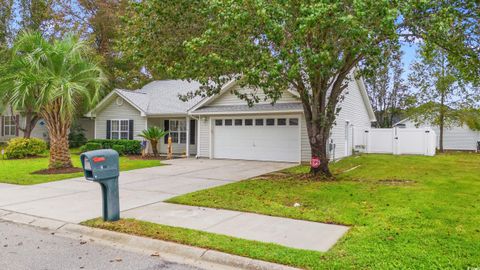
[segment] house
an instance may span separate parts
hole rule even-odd
[[[151,82],[140,89],[132,91],[116,89],[107,96],[90,112],[85,116],[95,119],[95,139],[128,139],[143,140],[138,136],[146,127],[155,126],[168,130],[173,142],[173,153],[208,158],[296,162],[309,162],[311,157],[310,147],[302,105],[297,93],[287,90],[273,106],[269,100],[263,101],[263,92],[257,89],[240,86],[237,81],[232,81],[224,85],[219,94],[209,97],[196,97],[186,102],[180,101],[179,96],[197,90],[201,85],[197,82],[190,82],[179,80],[165,80]],[[355,127],[362,129],[369,128],[375,117],[362,80],[351,78],[345,98],[340,105],[341,109],[331,135],[331,157],[336,159],[351,155],[354,147],[353,132]],[[256,93],[262,101],[251,108],[234,94],[234,90],[241,93]],[[167,137],[158,146],[160,153],[167,153]]]
[[[443,145],[445,150],[475,151],[477,151],[477,146],[480,141],[480,132],[478,131],[471,130],[467,125],[463,124],[464,125],[455,125],[448,127],[444,127]],[[431,125],[427,123],[425,124],[419,124],[410,119],[409,117],[398,122],[393,126],[403,128],[426,128],[430,127],[434,130],[437,137],[436,140],[436,147],[439,148],[439,142],[440,130],[438,126]]]
[[[17,127],[17,118],[20,126],[24,126],[26,119],[22,115],[17,112],[13,111],[12,113],[11,107],[7,106],[3,111],[0,111],[0,142],[6,142],[11,139],[17,137],[23,137],[23,132]],[[41,139],[48,140],[48,132],[46,122],[42,119],[37,122],[37,123],[32,132],[31,137],[39,138]]]
[[[4,143],[13,138],[18,137],[23,137],[23,132],[18,128],[17,123],[17,119],[21,127],[24,127],[26,123],[26,118],[18,112],[12,111],[9,106],[5,106],[6,108],[2,111],[0,111],[0,143]],[[40,119],[35,126],[31,134],[31,138],[38,138],[43,140],[48,141],[48,129],[45,120]],[[80,118],[76,120],[78,124],[84,129],[85,137],[88,139],[94,139],[94,122],[87,118]]]

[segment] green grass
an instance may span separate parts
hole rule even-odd
[[[319,252],[302,250],[284,247],[279,245],[248,240],[241,239],[217,234],[182,228],[168,226],[132,219],[122,219],[116,222],[105,222],[100,219],[95,219],[83,222],[83,225],[125,233],[157,239],[175,242],[183,244],[221,251],[246,257],[259,258],[268,261],[277,261],[280,259],[282,263],[293,265],[309,265],[321,259],[321,253]]]
[[[33,172],[48,168],[48,156],[43,157],[15,160],[5,160],[0,158],[0,183],[16,184],[23,185],[29,185],[42,183],[61,180],[82,176],[83,176],[83,173],[60,174],[48,175],[31,174]],[[133,160],[126,157],[120,157],[120,170],[123,171],[158,166],[162,164],[157,160]],[[72,154],[72,161],[75,167],[81,167],[80,159],[78,154]]]
[[[219,241],[209,234],[205,234],[213,244],[212,248],[246,256],[241,251],[246,249],[247,256],[310,269],[465,269],[469,267],[480,267],[480,155],[470,153],[438,155],[434,157],[414,156],[367,155],[345,159],[333,165],[337,181],[318,182],[306,180],[300,176],[309,169],[301,165],[285,171],[285,175],[279,175],[239,182],[174,198],[170,202],[251,212],[314,221],[349,225],[352,229],[329,251],[322,254],[278,248],[269,252],[263,244],[251,243],[236,247],[237,240],[227,243]],[[407,180],[412,182],[390,184],[379,180]],[[301,203],[301,207],[292,207],[295,202]],[[357,166],[354,170],[344,172]],[[193,240],[189,244],[196,245]]]

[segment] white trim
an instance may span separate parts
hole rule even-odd
[[[97,122],[95,117],[94,120],[94,139],[97,139]]]
[[[210,117],[208,118],[209,124],[209,159],[213,159],[213,131],[212,118]]]
[[[194,111],[199,108],[205,105],[207,105],[222,95],[228,90],[234,86],[238,83],[238,80],[234,79],[233,79],[228,82],[220,89],[219,93],[206,98],[202,100],[198,103],[186,111],[189,113],[192,111]]]
[[[110,120],[110,138],[111,140],[115,140],[112,135],[113,130],[112,132],[113,121],[118,121],[119,123],[118,127],[119,127],[118,131],[114,131],[119,133],[119,135],[118,139],[127,140],[129,140],[130,136],[130,119],[107,119]],[[121,131],[121,121],[127,121],[127,132],[126,130],[127,135],[127,139],[122,139],[121,137],[121,133],[125,133],[125,131]],[[135,137],[133,133],[132,136],[133,137]]]
[[[370,118],[371,123],[372,122],[376,122],[377,120],[374,111],[367,93],[365,84],[362,76],[358,78],[355,78],[355,80],[360,90],[361,96],[362,94],[362,99],[365,105]],[[355,74],[352,75],[355,76]]]
[[[187,159],[190,155],[190,128],[191,130],[190,123],[190,119],[187,115],[185,122],[186,121],[186,152],[186,154]]]
[[[191,113],[191,115],[232,115],[239,114],[237,115],[254,114],[282,114],[295,113],[295,114],[299,113],[303,113],[303,110],[274,110],[272,111],[245,111],[225,112],[209,112],[201,113],[203,112],[195,113]]]
[[[141,116],[147,116],[146,112],[144,111],[131,101],[122,94],[116,89],[111,92],[104,98],[91,110],[86,114],[83,116],[88,117],[96,117],[96,113],[95,112],[100,109],[111,99],[114,94],[122,98],[126,101],[132,106],[140,112]]]

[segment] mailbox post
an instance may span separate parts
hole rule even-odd
[[[84,153],[80,156],[81,161],[85,176],[88,181],[98,182],[101,187],[102,195],[103,219],[106,221],[116,221],[120,219],[119,194],[118,178],[119,176],[119,155],[116,151],[109,149],[97,150]]]

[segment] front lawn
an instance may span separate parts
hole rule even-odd
[[[302,251],[284,257],[277,249],[278,257],[266,252],[248,256],[311,269],[462,269],[480,267],[480,155],[470,153],[438,155],[434,157],[414,156],[371,155],[347,158],[333,165],[333,169],[337,177],[337,181],[317,182],[306,180],[301,175],[309,169],[301,166],[268,176],[201,191],[174,198],[170,202],[251,212],[314,221],[350,225],[351,229],[330,251],[322,254]],[[242,255],[224,241],[219,241],[214,248]],[[254,241],[239,249],[246,250],[258,250],[259,246]],[[300,203],[301,207],[294,207],[294,203]]]
[[[24,185],[29,185],[42,183],[60,180],[82,176],[84,173],[57,174],[43,175],[31,173],[48,168],[48,156],[44,157],[15,160],[5,160],[0,158],[0,183],[4,183]],[[120,157],[120,170],[124,171],[149,167],[158,166],[162,164],[157,160],[151,160],[131,159],[127,157]],[[78,154],[72,154],[72,161],[75,167],[81,167],[80,159]]]

